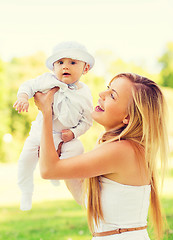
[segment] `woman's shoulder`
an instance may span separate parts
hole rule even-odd
[[[109,147],[112,152],[117,152],[115,151],[122,152],[123,155],[126,152],[133,154],[134,154],[134,151],[135,145],[132,141],[126,140],[121,140],[119,141],[115,141],[107,143],[107,147]]]
[[[109,156],[111,160],[111,163],[114,168],[115,171],[112,171],[111,177],[109,173],[108,178],[112,178],[112,174],[114,173],[117,175],[113,176],[113,179],[120,182],[125,182],[130,184],[134,179],[134,175],[138,175],[140,171],[139,170],[139,156],[144,157],[143,153],[144,153],[140,145],[128,140],[120,140],[122,141],[117,141],[109,143],[108,142],[107,149],[108,147],[107,152],[109,151]],[[127,175],[129,179],[127,182]]]
[[[109,151],[109,155],[112,159],[114,161],[117,163],[118,163],[123,166],[126,165],[126,166],[130,164],[131,164],[136,161],[136,151],[135,144],[132,142],[128,140],[119,140],[121,141],[116,141],[105,144],[105,150],[108,154]]]

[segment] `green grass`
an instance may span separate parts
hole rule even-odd
[[[173,240],[173,196],[169,197],[167,197],[162,199],[162,203],[164,210],[165,211],[168,224],[169,229],[166,231],[164,240]]]
[[[0,240],[75,240],[86,240],[91,239],[87,224],[86,215],[83,209],[73,201],[68,200],[66,201],[56,201],[46,202],[39,204],[34,204],[32,211],[23,212],[18,209],[18,207],[14,206],[0,207]]]
[[[86,216],[86,212],[78,205],[74,201],[70,200],[64,201],[55,201],[45,202],[33,205],[33,210],[26,212],[19,211],[18,206],[8,206],[0,208],[0,240],[91,240],[92,236],[89,232],[87,222]],[[168,222],[170,229],[173,229],[173,197],[167,198],[162,199],[163,206],[165,210],[167,217]],[[172,230],[169,230],[167,236],[165,235],[164,240],[173,240],[173,234]],[[149,228],[149,234],[152,240],[155,240],[151,236],[151,231]]]

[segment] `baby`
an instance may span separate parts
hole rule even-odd
[[[33,97],[36,91],[45,92],[54,87],[59,87],[59,90],[54,94],[53,113],[52,119],[53,123],[53,135],[55,147],[57,149],[60,142],[64,141],[61,151],[61,159],[78,155],[83,153],[83,146],[78,137],[86,132],[92,124],[91,113],[93,109],[91,93],[87,85],[79,81],[81,76],[87,73],[94,66],[94,58],[88,52],[84,46],[76,42],[63,42],[59,44],[53,49],[53,53],[46,61],[46,66],[54,72],[51,73],[47,72],[42,75],[23,83],[19,89],[17,95],[17,101],[15,102],[13,107],[20,113],[25,111],[28,112],[29,104],[28,99]],[[21,195],[20,209],[24,211],[32,209],[32,197],[34,188],[33,181],[33,173],[38,161],[38,153],[40,144],[42,125],[42,114],[39,110],[36,120],[32,122],[32,124],[29,136],[26,140],[18,162],[18,184],[22,194]],[[52,180],[53,184],[58,185],[58,180]]]

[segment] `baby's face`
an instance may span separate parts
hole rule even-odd
[[[79,80],[81,76],[85,71],[85,67],[86,63],[82,61],[72,59],[68,58],[62,58],[54,63],[54,67],[53,69],[55,74],[58,79],[59,80],[67,84],[71,84]]]

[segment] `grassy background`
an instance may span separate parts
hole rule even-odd
[[[88,230],[86,214],[85,210],[83,209],[72,200],[60,200],[56,201],[43,202],[38,204],[34,204],[33,210],[27,212],[23,212],[18,209],[18,206],[5,206],[0,208],[0,240],[88,240],[92,238],[92,237]],[[173,240],[173,220],[173,197],[162,198],[163,207],[164,207],[170,229],[165,235],[164,240],[168,239]],[[149,234],[152,240],[153,240],[151,229],[149,229]]]
[[[82,239],[80,240],[92,239],[88,229],[86,218],[86,214],[84,210],[77,204],[72,200],[60,200],[56,201],[44,202],[40,204],[34,204],[33,210],[25,212],[19,210],[18,206],[2,207],[0,209],[0,240],[58,240],[56,239],[65,240],[69,240],[73,239],[77,240]]]

